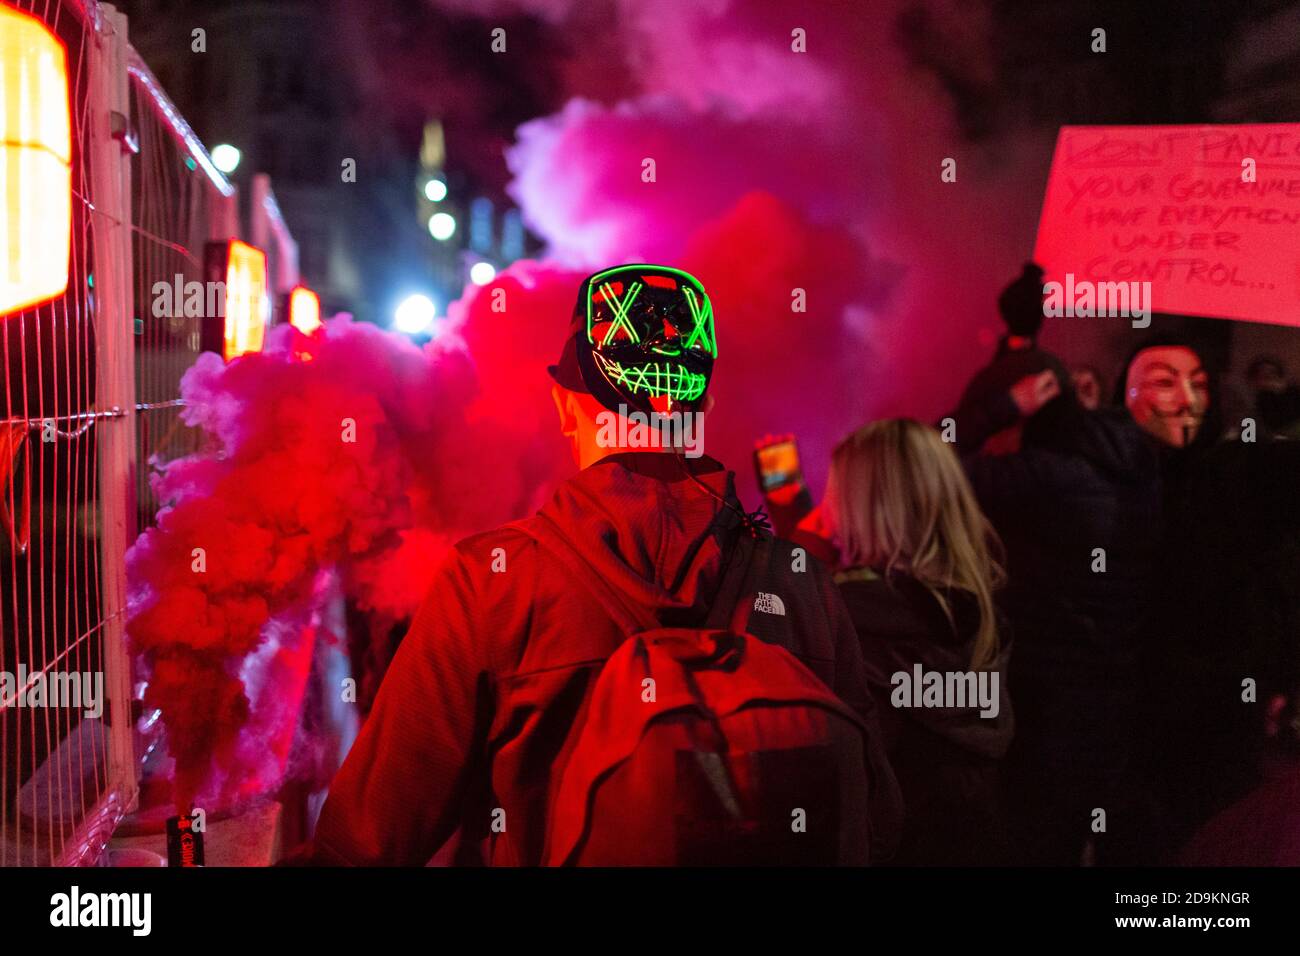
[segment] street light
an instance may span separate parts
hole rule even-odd
[[[432,178],[427,181],[424,188],[424,192],[428,200],[432,202],[439,202],[446,198],[448,191],[446,183],[442,179]]]
[[[431,216],[428,223],[428,227],[431,234],[436,240],[443,241],[448,239],[456,232],[456,219],[447,212],[438,212]]]
[[[479,286],[485,285],[489,283],[495,278],[496,270],[492,264],[486,261],[478,261],[471,267],[469,275],[472,283]]]
[[[241,151],[232,145],[223,143],[214,147],[211,153],[212,161],[219,171],[227,175],[232,174],[239,165],[242,158]]]
[[[436,307],[430,298],[422,294],[412,294],[404,299],[395,310],[394,325],[399,331],[413,335],[422,333],[433,323],[436,313]]]

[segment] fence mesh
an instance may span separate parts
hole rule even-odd
[[[132,125],[138,134],[140,151],[133,165],[132,184],[134,239],[136,409],[138,526],[142,529],[152,523],[159,504],[149,486],[150,476],[164,463],[197,449],[198,433],[181,421],[180,378],[200,353],[201,317],[184,307],[185,283],[203,280],[204,245],[214,235],[211,220],[218,191],[157,108],[153,84],[144,73],[131,72]],[[158,287],[160,283],[170,288],[165,297]]]
[[[142,62],[121,43],[120,28],[93,0],[5,0],[7,6],[39,18],[66,45],[73,140],[72,245],[68,291],[56,300],[0,317],[0,651],[0,766],[0,866],[89,862],[98,853],[135,787],[137,768],[130,742],[129,666],[122,645],[124,542],[153,521],[158,505],[148,479],[160,464],[196,450],[198,436],[180,421],[179,379],[199,354],[201,315],[187,313],[183,300],[161,301],[156,286],[202,281],[204,244],[231,231],[231,191]],[[48,689],[56,679],[68,690],[72,675],[103,675],[99,715],[89,720],[84,706],[50,706]],[[105,179],[124,162],[129,166],[130,230],[107,211]],[[103,63],[126,75],[127,95],[113,137],[105,133],[109,111]],[[96,251],[120,267],[128,251],[133,259],[129,289],[96,282]],[[134,382],[111,386],[104,364],[128,339],[134,354]],[[118,446],[135,419],[134,466],[114,467],[105,440],[112,433]],[[105,281],[114,266],[100,262]]]
[[[41,0],[9,4],[44,21],[66,45],[73,131],[73,198],[70,278],[66,294],[51,302],[0,318],[0,367],[3,371],[0,449],[0,667],[14,682],[0,701],[0,866],[54,863],[110,788],[105,720],[84,720],[82,707],[20,706],[57,672],[101,673],[104,654],[100,590],[100,492],[97,462],[97,432],[114,413],[96,409],[95,310],[93,247],[95,187],[85,155],[89,114],[86,61],[90,39],[80,4]]]

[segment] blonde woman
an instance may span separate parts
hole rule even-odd
[[[873,422],[848,436],[834,451],[824,503],[799,526],[828,540],[839,560],[836,580],[856,626],[907,811],[903,840],[895,863],[971,865],[1002,862],[1005,844],[998,787],[999,765],[1012,737],[1012,718],[1006,683],[1009,641],[995,608],[994,593],[1002,582],[999,542],[979,507],[956,454],[932,427],[907,418]]]

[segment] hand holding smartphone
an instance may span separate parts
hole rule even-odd
[[[756,446],[754,454],[755,458],[755,468],[761,492],[765,495],[782,488],[801,485],[802,477],[797,446],[793,435],[786,434],[779,436],[766,435]]]

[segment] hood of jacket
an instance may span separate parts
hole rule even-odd
[[[722,556],[737,530],[743,509],[734,491],[734,475],[708,456],[690,459],[663,452],[629,452],[611,455],[591,465],[561,485],[539,514],[551,520],[571,542],[582,542],[581,554],[593,571],[632,605],[650,610],[663,626],[702,626],[722,577]]]

